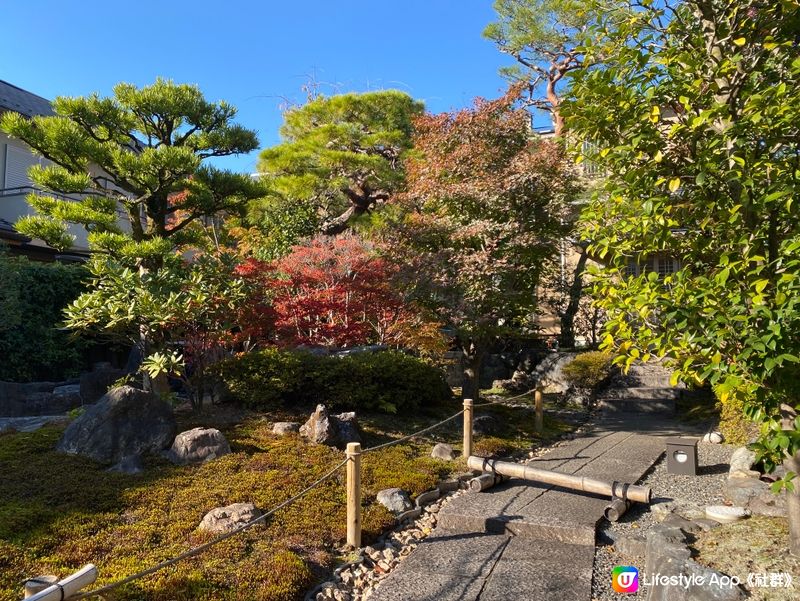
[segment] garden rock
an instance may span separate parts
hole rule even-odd
[[[756,478],[733,477],[729,477],[726,482],[723,488],[723,498],[736,506],[747,507],[752,500],[769,491],[769,485],[766,483]]]
[[[284,435],[292,433],[298,433],[300,430],[300,424],[296,422],[275,422],[271,431],[275,434],[280,435]]]
[[[84,456],[105,464],[117,463],[127,456],[159,452],[172,442],[177,428],[171,407],[154,394],[128,386],[123,386],[109,391],[99,402],[87,408],[86,412],[67,427],[57,445],[57,450],[65,453]]]
[[[131,455],[124,457],[117,463],[111,467],[108,471],[117,472],[132,475],[142,473],[144,469],[140,455]]]
[[[433,448],[431,453],[431,457],[442,460],[451,461],[455,459],[456,455],[451,445],[443,443],[437,443]]]
[[[214,533],[222,533],[229,532],[261,516],[262,512],[251,503],[235,503],[228,506],[213,509],[204,516],[198,528],[201,530]]]
[[[377,501],[389,510],[395,514],[400,514],[411,509],[413,505],[407,493],[399,488],[382,489],[377,495]]]
[[[651,580],[657,573],[662,580],[651,585],[647,596],[648,601],[737,601],[744,598],[743,590],[735,586],[723,586],[725,576],[692,560],[686,534],[679,528],[659,524],[653,527],[648,534],[646,550],[646,573]],[[712,582],[720,582],[713,586]],[[692,584],[686,586],[687,581]]]
[[[335,446],[337,442],[337,433],[334,421],[329,414],[326,407],[320,403],[311,415],[308,421],[299,429],[300,433],[314,443]]]
[[[126,370],[113,368],[109,363],[97,363],[91,372],[86,372],[81,374],[79,388],[83,404],[94,404],[105,394],[110,386],[126,374]]]
[[[490,435],[496,433],[497,429],[497,422],[494,417],[487,415],[482,415],[474,418],[473,423],[473,433],[477,435]]]
[[[774,517],[788,517],[787,500],[785,491],[780,494],[775,494],[770,491],[767,491],[752,499],[748,505],[748,507],[753,514]]]
[[[355,412],[347,412],[334,416],[334,423],[337,429],[338,441],[338,446],[343,447],[352,442],[360,442],[360,438],[357,420]]]
[[[167,456],[173,463],[184,464],[204,462],[229,454],[231,450],[228,442],[222,433],[218,429],[198,427],[181,433],[176,436]]]
[[[55,387],[52,392],[54,403],[58,406],[73,408],[81,405],[82,399],[81,401],[80,384],[69,384]]]
[[[747,477],[753,473],[752,467],[755,462],[755,452],[751,451],[745,447],[738,447],[733,453],[730,460],[730,466],[729,473],[732,475]]]
[[[359,432],[355,413],[351,412],[337,415],[330,415],[326,407],[320,403],[304,425],[298,431],[312,442],[342,448],[349,442],[360,442]]]
[[[710,432],[705,434],[702,440],[706,443],[717,444],[723,443],[724,439],[723,435],[719,432]]]

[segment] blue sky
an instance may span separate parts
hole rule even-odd
[[[121,80],[144,86],[159,76],[199,85],[208,99],[225,99],[239,108],[238,122],[258,131],[262,148],[279,142],[282,96],[298,102],[305,98],[300,89],[312,73],[325,94],[383,88],[399,88],[424,101],[429,110],[436,112],[469,105],[474,96],[496,97],[505,86],[496,69],[510,61],[481,36],[482,28],[495,17],[489,0],[280,0],[214,2],[173,0],[124,2],[85,0],[78,2],[0,0],[0,13],[4,31],[0,37],[0,78],[48,98],[58,95],[110,94],[113,85]],[[253,171],[257,157],[257,153],[219,160],[220,166],[239,171]]]

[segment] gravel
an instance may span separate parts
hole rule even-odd
[[[663,455],[638,483],[650,486],[653,491],[653,503],[675,501],[703,507],[714,504],[722,504],[722,488],[727,477],[729,461],[735,447],[723,444],[698,443],[699,468],[697,477],[668,474],[666,470],[666,461]],[[616,523],[603,522],[598,529],[593,575],[592,591],[595,601],[619,601],[621,595],[613,591],[611,584],[611,570],[618,565],[634,566],[643,572],[645,565],[645,556],[625,555],[615,548],[614,542],[624,536],[631,536],[645,538],[648,531],[657,522],[651,509],[643,504],[634,504],[628,512]],[[626,601],[646,599],[647,591],[640,581],[639,593],[625,595]]]

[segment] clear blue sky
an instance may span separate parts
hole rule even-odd
[[[398,88],[425,102],[428,109],[435,112],[467,106],[475,96],[496,97],[505,86],[496,69],[510,61],[480,34],[494,16],[490,0],[308,0],[216,1],[138,0],[134,2],[83,0],[74,3],[51,0],[0,0],[0,78],[47,98],[59,95],[109,94],[119,80],[145,86],[159,76],[199,85],[208,99],[225,99],[239,108],[239,123],[258,131],[261,148],[278,143],[282,96],[298,102],[304,98],[300,88],[313,72],[325,94],[383,88]],[[219,160],[220,166],[239,171],[253,171],[258,154]]]

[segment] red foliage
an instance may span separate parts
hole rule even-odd
[[[319,237],[304,245],[295,246],[290,254],[269,264],[251,258],[238,268],[238,273],[251,282],[256,293],[244,319],[245,333],[258,340],[270,339],[278,344],[343,347],[374,343],[400,345],[404,338],[403,324],[419,323],[418,317],[390,285],[396,268],[374,253],[370,246],[355,236],[344,236],[336,238]]]

